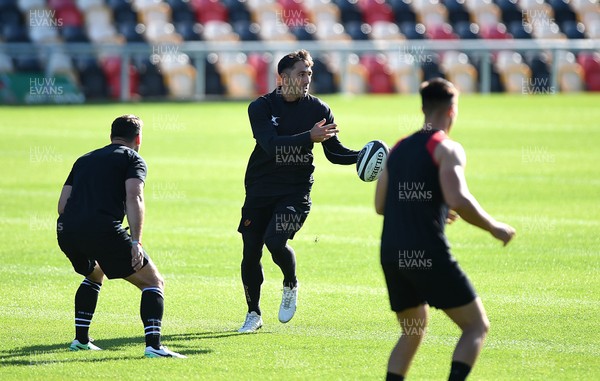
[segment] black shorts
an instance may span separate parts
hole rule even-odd
[[[133,274],[135,271],[132,266],[131,247],[131,238],[124,229],[119,229],[111,232],[92,234],[87,234],[68,232],[59,232],[57,235],[59,246],[71,262],[75,271],[84,276],[88,276],[94,269],[96,261],[104,273],[109,279],[120,278],[125,278]],[[147,264],[149,260],[148,254],[144,251],[144,258],[143,267]]]
[[[241,211],[241,219],[238,228],[238,232],[245,234],[254,234],[258,235],[262,238],[271,236],[277,234],[286,234],[289,239],[293,239],[294,235],[300,230],[309,214],[311,206],[311,201],[309,193],[305,192],[281,196],[247,196]]]
[[[440,309],[448,309],[463,306],[473,301],[477,296],[471,283],[456,261],[452,257],[449,252],[441,252],[434,254],[430,253],[425,257],[415,261],[408,260],[390,261],[381,262],[387,286],[391,308],[393,311],[397,312],[426,303],[433,307]],[[384,258],[390,258],[390,255],[385,255]]]

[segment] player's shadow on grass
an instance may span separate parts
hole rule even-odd
[[[139,336],[133,337],[99,339],[94,343],[104,349],[101,351],[91,351],[71,352],[68,347],[70,343],[66,342],[62,342],[57,344],[24,346],[8,350],[0,350],[0,364],[3,366],[27,366],[57,363],[94,362],[100,362],[138,359],[143,360],[143,351],[144,345]],[[210,349],[200,349],[196,346],[192,346],[189,341],[193,337],[186,337],[185,333],[181,335],[164,335],[163,338],[166,343],[177,342],[176,347],[176,351],[189,357],[214,352]],[[135,346],[139,354],[132,356],[129,353],[125,354],[118,352],[126,347],[131,347]],[[207,332],[207,334],[216,334],[216,332]],[[188,340],[187,344],[184,340]]]

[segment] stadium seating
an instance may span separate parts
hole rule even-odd
[[[262,0],[0,0],[0,41],[38,44],[83,42],[121,44],[128,43],[147,44],[153,51],[169,45],[175,48],[184,41],[229,42],[262,41],[312,41],[326,43],[330,41],[385,41],[394,43],[409,40],[579,39],[600,38],[600,8],[595,0]],[[396,92],[407,93],[416,92],[419,81],[436,76],[450,78],[464,92],[478,91],[481,80],[477,55],[458,51],[430,53],[403,51],[350,55],[331,52],[315,57],[313,91],[324,93],[338,91],[384,93]],[[107,96],[117,100],[120,89],[120,61],[103,55],[100,50],[84,66],[76,56],[70,68],[67,57],[59,50],[51,54],[38,57],[39,51],[34,50],[14,57],[0,56],[0,71],[70,72],[89,99]],[[217,54],[206,58],[204,82],[207,94],[235,97],[250,97],[270,91],[269,74],[275,70],[274,59],[284,51],[271,54],[248,54],[240,63],[235,55]],[[196,72],[192,60],[186,56],[182,65],[177,64],[182,54],[162,51],[129,66],[130,96],[154,97],[169,96],[178,99],[195,96]],[[518,91],[524,83],[549,92],[551,55],[519,52],[495,52],[492,64],[492,91]],[[598,90],[600,78],[597,56],[584,51],[576,56],[571,53],[557,56],[559,91]],[[339,88],[343,77],[347,88]]]

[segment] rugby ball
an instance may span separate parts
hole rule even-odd
[[[358,176],[362,181],[369,182],[376,180],[382,172],[389,152],[388,146],[382,140],[375,140],[366,144],[359,153],[356,165]]]

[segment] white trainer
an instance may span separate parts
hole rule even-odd
[[[161,345],[158,350],[156,349],[151,346],[146,347],[144,354],[145,357],[150,358],[160,358],[164,357],[177,358],[187,358],[186,356],[170,350],[165,346]]]
[[[70,344],[69,348],[71,351],[88,350],[102,350],[102,349],[93,344],[91,339],[85,344],[83,344],[76,339]]]
[[[251,333],[255,332],[262,327],[263,324],[262,317],[253,311],[246,315],[245,321],[243,325],[237,332],[242,333]]]
[[[295,313],[297,304],[298,284],[294,288],[286,287],[283,288],[282,300],[281,303],[278,316],[281,323],[286,323],[290,321],[293,317]]]

